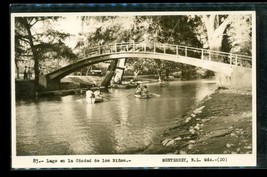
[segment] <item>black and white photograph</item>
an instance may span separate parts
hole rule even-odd
[[[20,169],[27,168],[100,168],[136,167],[158,168],[163,167],[211,167],[256,166],[257,147],[256,142],[256,42],[255,38],[256,18],[255,11],[162,11],[158,12],[71,12],[11,13],[11,29],[12,107],[12,168]]]

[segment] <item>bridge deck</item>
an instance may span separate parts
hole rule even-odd
[[[205,49],[185,46],[168,44],[160,43],[138,43],[132,42],[130,43],[117,43],[113,44],[94,47],[84,51],[84,58],[74,63],[57,70],[46,75],[47,79],[57,79],[62,78],[67,75],[83,67],[100,62],[108,60],[123,58],[150,58],[167,60],[196,66],[211,70],[216,72],[220,72],[230,76],[233,67],[245,67],[252,68],[252,57],[248,56]]]

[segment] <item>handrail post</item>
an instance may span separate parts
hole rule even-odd
[[[135,51],[135,42],[133,40],[133,51]]]
[[[164,43],[163,46],[164,54],[166,54],[166,50],[165,45]]]
[[[237,60],[237,54],[235,57],[236,62],[235,60],[235,62],[236,67],[238,63]]]
[[[201,52],[201,59],[203,62],[204,58],[204,49],[202,49]]]
[[[230,66],[232,66],[232,53],[230,53]]]
[[[146,52],[146,44],[144,44],[144,52]]]
[[[126,51],[128,52],[129,47],[129,43],[127,46],[126,44]]]
[[[180,55],[178,53],[178,45],[176,45],[176,55]]]
[[[115,53],[117,53],[117,43],[115,43]]]
[[[155,55],[156,53],[156,46],[155,45],[156,45],[154,41],[154,53]]]
[[[187,57],[187,47],[185,47],[185,57]]]

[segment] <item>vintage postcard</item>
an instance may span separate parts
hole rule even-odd
[[[139,167],[144,168],[223,167],[257,167],[256,124],[256,18],[255,11],[156,11],[154,12],[79,12],[50,13],[46,12],[34,13],[11,12],[12,114],[12,169],[81,168],[110,168]]]

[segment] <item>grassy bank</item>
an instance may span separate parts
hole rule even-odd
[[[241,154],[252,153],[252,95],[250,91],[224,90],[217,90],[217,91],[203,100],[194,110],[183,116],[181,120],[175,126],[168,129],[149,146],[141,152],[143,154],[161,154],[165,153],[176,154]]]

